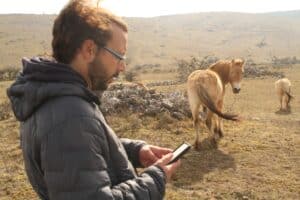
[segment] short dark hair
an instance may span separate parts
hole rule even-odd
[[[58,15],[54,22],[52,33],[53,37],[52,42],[52,46],[53,56],[57,61],[62,63],[69,64],[75,56],[77,49],[81,47],[82,44],[85,40],[90,39],[94,41],[97,45],[101,47],[105,46],[108,40],[111,39],[112,34],[111,31],[111,24],[114,23],[126,32],[128,31],[126,23],[120,18],[116,16],[104,9],[92,4],[89,0],[70,0],[69,2]]]

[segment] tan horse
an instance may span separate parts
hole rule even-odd
[[[275,83],[275,89],[279,98],[280,104],[280,111],[290,111],[290,102],[293,97],[291,94],[291,84],[290,80],[286,78],[284,78],[277,80]]]
[[[230,61],[226,60],[221,60],[216,63],[211,65],[208,69],[204,70],[197,70],[191,73],[188,78],[187,84],[187,88],[188,98],[193,119],[193,123],[195,128],[196,134],[195,148],[199,148],[199,141],[200,121],[204,121],[207,127],[212,135],[212,144],[217,145],[219,138],[223,137],[223,125],[221,119],[222,118],[229,120],[238,121],[238,115],[228,114],[222,113],[224,94],[225,96],[225,88],[226,84],[230,83],[234,93],[239,93],[241,88],[240,83],[241,82],[244,70],[243,65],[244,61],[240,59],[234,59]],[[200,111],[202,107],[202,113]]]

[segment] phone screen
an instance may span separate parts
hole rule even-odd
[[[170,162],[170,163],[174,162],[180,158],[180,157],[192,146],[187,143],[184,143],[182,144],[177,148],[173,151],[173,156]]]

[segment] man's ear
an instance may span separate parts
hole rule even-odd
[[[89,62],[93,61],[96,55],[97,49],[97,47],[96,43],[92,40],[90,39],[86,39],[88,40],[84,40],[81,46],[81,52],[84,59],[88,62]]]

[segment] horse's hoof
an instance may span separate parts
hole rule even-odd
[[[199,112],[199,118],[201,121],[205,121],[207,118],[207,113],[203,112]]]
[[[195,141],[194,146],[195,150],[200,150],[201,148],[201,143],[200,145],[199,141]]]
[[[194,148],[197,149],[198,147],[198,142],[196,140],[194,143]]]
[[[220,131],[216,131],[218,132],[215,132],[213,137],[210,139],[215,141],[218,142],[221,138],[222,137]]]
[[[224,135],[222,130],[219,130],[218,134],[219,132],[219,137],[222,138],[223,138]]]
[[[218,147],[218,140],[214,138],[213,138],[210,143],[211,147],[217,149]]]

